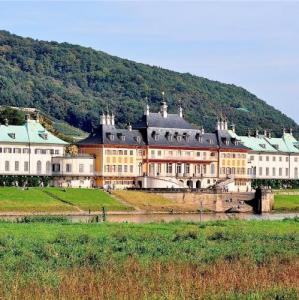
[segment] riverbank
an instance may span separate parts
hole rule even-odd
[[[255,298],[273,299],[277,298],[296,299],[299,295],[299,232],[298,219],[281,221],[222,221],[202,223],[183,222],[142,224],[117,224],[109,223],[87,224],[72,224],[57,220],[52,223],[47,222],[41,223],[37,222],[24,224],[0,223],[0,252],[1,256],[0,273],[0,298],[7,299],[145,299],[190,299],[194,298],[211,299],[242,299]]]

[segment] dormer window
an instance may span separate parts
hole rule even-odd
[[[264,144],[259,144],[261,148],[266,148],[266,145]]]
[[[178,139],[176,140],[180,142],[182,140],[182,136],[178,135],[177,136],[176,138]]]
[[[166,132],[166,135],[165,135],[168,140],[171,141],[173,140],[173,134],[169,132]]]
[[[152,132],[152,136],[156,142],[158,139],[159,134],[155,131]]]
[[[137,142],[138,143],[142,142],[141,141],[141,137],[140,136],[136,136],[135,139]]]
[[[124,134],[122,133],[118,133],[119,140],[120,139],[123,141],[125,141],[126,138]]]
[[[44,132],[40,133],[39,134],[39,135],[42,139],[47,140],[48,138],[48,134]]]
[[[274,144],[273,146],[277,151],[279,149],[279,145],[278,144]]]
[[[183,135],[184,139],[188,142],[190,139],[190,135],[188,133],[184,133]]]
[[[15,139],[15,133],[8,133],[8,135],[10,138]]]
[[[114,139],[114,134],[109,132],[108,131],[107,136],[112,142]]]
[[[195,137],[198,142],[202,142],[202,137],[201,133],[196,133]]]

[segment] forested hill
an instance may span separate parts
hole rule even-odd
[[[11,34],[5,31],[0,31],[0,105],[9,105],[27,107],[35,107],[50,115],[87,131],[91,131],[91,125],[97,126],[99,118],[99,113],[109,105],[109,109],[115,112],[117,121],[123,124],[135,121],[143,113],[144,99],[147,95],[152,110],[158,110],[161,100],[161,91],[165,92],[170,111],[175,112],[178,101],[182,101],[186,118],[193,123],[205,126],[206,130],[213,130],[218,115],[225,114],[232,121],[237,124],[237,129],[244,133],[249,128],[271,128],[276,133],[281,133],[283,127],[293,127],[298,135],[298,125],[292,120],[244,89],[233,85],[225,84],[188,74],[184,74],[123,59],[92,49],[66,43],[47,42],[24,38]]]

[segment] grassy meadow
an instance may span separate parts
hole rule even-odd
[[[200,224],[177,222],[170,223],[134,224],[125,223],[121,224],[106,223],[86,224],[72,224],[56,219],[49,218],[46,223],[0,223],[0,299],[299,299],[299,219],[276,221],[225,221],[209,222]]]
[[[277,194],[275,194],[274,209],[274,211],[281,212],[299,212],[299,195],[291,195],[279,193]]]
[[[122,200],[132,206],[146,211],[165,211],[170,212],[168,211],[174,210],[178,212],[183,212],[198,211],[198,204],[186,203],[177,203],[176,201],[169,199],[157,194],[140,191],[116,190],[112,192],[116,197]]]
[[[89,210],[93,211],[97,211],[101,210],[103,206],[109,211],[122,210],[130,210],[132,208],[122,203],[113,197],[101,190],[95,189],[80,189],[40,188],[29,188],[28,190],[14,187],[0,187],[0,212],[38,213],[51,213],[87,211]]]

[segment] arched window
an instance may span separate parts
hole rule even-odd
[[[211,167],[211,175],[214,175],[215,173],[215,166],[212,162]]]
[[[37,163],[37,174],[41,174],[42,170],[42,165],[40,160],[38,160]]]
[[[51,163],[52,162],[48,161],[46,163],[46,173],[49,174],[51,173]]]

